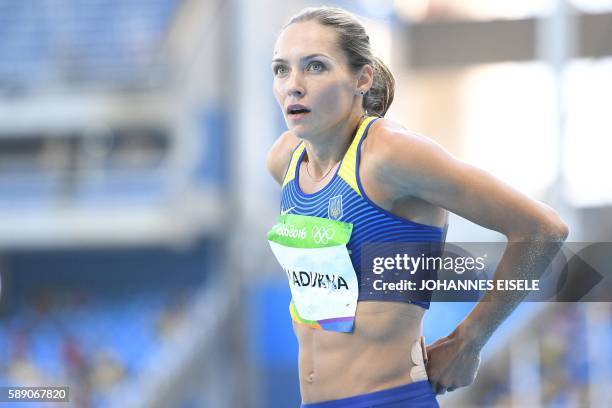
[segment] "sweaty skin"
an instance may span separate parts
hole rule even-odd
[[[427,379],[425,368],[422,341],[422,320],[425,310],[418,306],[407,303],[378,301],[362,301],[357,304],[354,332],[344,333],[318,330],[293,322],[293,328],[299,344],[299,370],[302,401],[308,403],[337,399],[377,391]],[[391,200],[385,197],[385,192],[373,182],[371,174],[376,164],[368,160],[368,139],[376,134],[377,123],[370,127],[368,136],[362,144],[362,159],[360,165],[360,176],[365,192],[375,203],[397,215],[418,222],[441,227],[447,222],[447,211],[417,199]],[[288,132],[281,137],[276,148],[279,154],[283,154],[286,158],[276,171],[269,167],[275,178],[280,181],[288,164],[289,153],[300,141]],[[300,171],[300,188],[307,193],[313,193],[324,187],[333,177],[334,171],[326,178],[316,183],[305,176],[306,171]],[[306,157],[301,166],[308,165]]]
[[[446,225],[448,210],[476,224],[507,236],[508,244],[494,274],[494,279],[534,279],[540,276],[569,233],[568,227],[553,209],[519,192],[483,170],[457,159],[431,139],[412,133],[383,117],[373,124],[362,146],[362,159],[359,166],[362,185],[367,195],[379,206],[400,217],[419,223],[441,227]],[[373,86],[374,70],[368,63],[356,70],[350,68],[347,53],[340,49],[334,29],[311,20],[288,25],[278,37],[273,54],[273,92],[290,130],[279,138],[268,155],[267,167],[278,183],[282,183],[292,150],[301,138],[306,145],[306,157],[302,160],[298,183],[305,193],[317,192],[330,181],[364,113],[363,94]],[[412,347],[421,336],[421,321],[424,309],[405,303],[365,301],[357,305],[354,333],[336,333],[319,331],[295,325],[295,330],[300,346],[300,380],[303,402],[316,402],[371,392],[411,382],[422,374],[412,355]],[[489,291],[452,333],[427,347],[426,373],[436,395],[471,384],[475,378],[482,348],[496,329],[514,309],[525,295],[508,291]],[[514,246],[513,242],[530,242],[530,251]]]

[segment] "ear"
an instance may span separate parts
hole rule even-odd
[[[370,89],[373,83],[373,69],[371,65],[367,64],[360,69],[357,75],[357,89],[366,92]]]

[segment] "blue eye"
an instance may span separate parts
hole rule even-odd
[[[279,75],[287,73],[287,67],[283,65],[278,65],[274,67],[273,71],[275,75]]]
[[[322,71],[324,69],[324,65],[320,62],[319,61],[315,61],[313,62],[312,62],[308,65],[307,69],[311,71],[318,72]]]

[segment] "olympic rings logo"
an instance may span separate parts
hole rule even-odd
[[[315,225],[312,228],[311,234],[312,232],[313,239],[316,244],[326,244],[333,238],[335,234],[335,230],[331,228],[320,227]]]

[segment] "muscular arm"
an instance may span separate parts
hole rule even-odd
[[[434,142],[422,136],[409,134],[399,128],[382,125],[370,145],[370,154],[378,161],[376,179],[398,199],[404,196],[415,196],[451,211],[484,227],[500,232],[507,237],[508,243],[493,279],[537,279],[544,271],[568,235],[568,228],[553,209],[524,195],[482,170],[458,160]],[[479,352],[495,330],[526,296],[526,292],[512,291],[489,291],[451,335],[438,341],[429,347],[428,371],[432,384],[438,393],[470,384],[473,380],[477,369]]]

